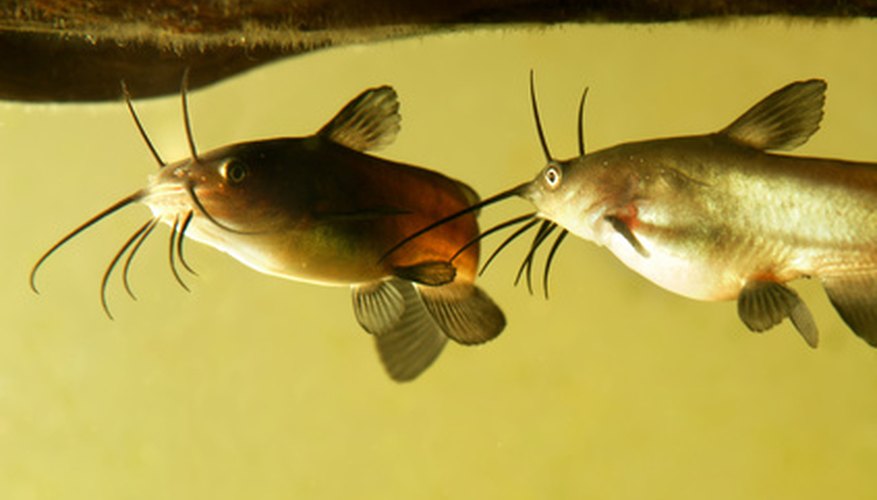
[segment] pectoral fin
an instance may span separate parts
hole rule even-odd
[[[756,104],[720,133],[733,140],[760,150],[791,150],[803,144],[818,130],[823,114],[826,85],[825,81],[814,79],[805,81],[794,82],[774,92]]]
[[[861,273],[856,275],[837,277],[824,277],[822,281],[831,302],[848,326],[860,337],[873,347],[877,347],[877,273]]]
[[[447,337],[432,319],[418,294],[414,284],[397,278],[353,287],[353,299],[354,309],[357,319],[364,329],[374,335],[375,343],[380,358],[385,369],[393,380],[401,382],[413,380],[432,364],[442,351],[447,341]]]
[[[387,85],[366,90],[347,104],[337,115],[318,131],[317,135],[352,149],[363,152],[369,150],[379,149],[392,143],[400,128],[399,104],[395,90]]]
[[[422,284],[432,286],[438,286],[447,284],[453,281],[456,275],[456,269],[451,263],[443,261],[431,261],[409,266],[398,267],[394,268],[394,273],[397,277]]]
[[[613,215],[608,215],[603,218],[612,225],[613,229],[624,237],[638,253],[645,257],[649,257],[649,252],[647,251],[636,237],[626,222],[620,217]]]
[[[782,321],[786,316],[790,318],[793,324],[810,347],[816,348],[818,344],[818,330],[810,312],[806,305],[794,290],[782,284],[771,281],[753,281],[746,284],[738,298],[738,314],[745,325],[754,332],[762,332],[771,328]]]

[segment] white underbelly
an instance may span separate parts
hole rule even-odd
[[[260,243],[258,235],[243,235],[231,233],[202,218],[195,218],[185,232],[185,237],[211,247],[229,255],[244,265],[260,273],[295,281],[326,286],[344,286],[352,284],[345,281],[335,281],[323,279],[313,276],[305,259],[299,262],[297,267],[291,267],[289,262],[278,260],[277,255],[264,245]],[[173,227],[173,221],[164,216],[163,222]]]
[[[746,273],[727,263],[710,263],[703,259],[693,259],[687,255],[678,255],[667,249],[654,245],[648,239],[640,238],[643,247],[647,249],[648,257],[638,253],[622,235],[616,233],[608,236],[605,246],[627,266],[659,286],[677,294],[694,299],[707,301],[728,300],[735,299],[744,285],[747,278]]]

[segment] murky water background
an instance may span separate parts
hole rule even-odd
[[[369,338],[354,321],[348,289],[316,287],[260,275],[215,251],[191,242],[187,255],[201,276],[189,278],[192,294],[178,289],[166,265],[166,227],[142,250],[131,277],[140,301],[131,302],[116,279],[109,290],[116,321],[106,319],[98,303],[99,277],[115,250],[147,216],[146,208],[132,208],[81,237],[48,262],[39,276],[40,297],[27,288],[27,273],[40,252],[86,217],[139,187],[155,166],[121,102],[97,105],[0,105],[0,274],[0,498],[675,498],[875,498],[877,486],[877,354],[844,326],[816,283],[797,283],[822,332],[821,347],[812,352],[787,323],[762,336],[749,333],[738,320],[734,303],[696,303],[656,288],[592,244],[568,239],[557,258],[550,302],[511,285],[525,243],[515,244],[481,282],[506,312],[509,324],[501,338],[478,349],[450,345],[434,367],[413,384],[395,385],[383,373]],[[575,109],[582,87],[590,85],[586,131],[590,149],[643,138],[719,130],[763,96],[793,80],[820,77],[830,82],[823,129],[795,153],[877,161],[877,22],[818,23],[757,20],[686,25],[589,26],[481,31],[327,51],[275,64],[191,95],[196,143],[204,150],[234,141],[313,132],[359,91],[385,82],[396,86],[402,103],[403,131],[381,156],[437,169],[469,183],[484,195],[532,177],[543,164],[526,93],[528,69],[535,69],[547,139],[558,158],[576,154]],[[187,154],[177,98],[137,102],[143,120],[163,157],[174,160]],[[528,208],[518,200],[482,214],[484,225]]]

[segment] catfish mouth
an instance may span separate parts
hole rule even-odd
[[[199,163],[197,160],[177,167],[165,166],[142,200],[146,204],[150,207],[156,217],[162,216],[165,212],[178,213],[190,211],[196,211],[214,225],[228,232],[242,235],[259,233],[261,231],[247,231],[235,228],[217,219],[206,207],[198,193],[198,185],[189,170],[192,163]],[[168,172],[169,167],[174,169]]]
[[[107,300],[106,291],[110,277],[123,258],[122,273],[122,283],[127,293],[133,300],[137,300],[129,281],[129,271],[135,256],[159,223],[164,222],[171,227],[168,246],[169,265],[175,279],[184,290],[190,291],[180,272],[178,263],[192,275],[198,275],[184,256],[184,243],[186,233],[196,216],[202,216],[210,222],[223,230],[237,234],[255,234],[232,228],[216,219],[207,211],[198,195],[195,184],[187,179],[179,182],[162,182],[147,188],[139,190],[123,198],[92,217],[70,232],[55,243],[37,260],[30,273],[30,287],[34,292],[39,293],[36,283],[36,274],[49,257],[69,242],[102,220],[133,204],[142,203],[148,206],[154,215],[132,233],[112,258],[101,279],[100,292],[101,305],[108,318],[113,319]]]
[[[102,220],[135,203],[145,203],[153,212],[153,216],[132,233],[112,258],[101,279],[100,292],[101,305],[108,318],[113,319],[107,300],[106,291],[110,277],[123,258],[122,279],[125,290],[133,300],[137,299],[130,285],[128,276],[133,259],[159,223],[164,222],[171,226],[168,247],[169,263],[173,276],[183,289],[190,291],[181,275],[177,262],[191,274],[197,275],[184,256],[184,244],[186,233],[197,211],[213,224],[232,233],[249,234],[223,224],[208,212],[198,195],[195,182],[182,171],[180,163],[168,165],[160,156],[150,140],[133,106],[130,94],[123,80],[121,81],[122,93],[129,111],[142,138],[159,166],[159,172],[149,187],[141,189],[119,200],[80,225],[52,245],[34,264],[29,277],[30,288],[36,293],[40,293],[36,284],[36,275],[44,263],[58,250],[73,239]],[[200,163],[192,135],[187,100],[188,69],[183,72],[181,87],[181,98],[186,134],[191,154],[190,163]]]

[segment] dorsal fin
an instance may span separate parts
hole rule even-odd
[[[736,141],[760,150],[790,150],[803,144],[818,130],[823,114],[823,107],[825,99],[826,82],[818,79],[794,82],[772,93],[752,107],[730,125],[724,129],[720,133]]]
[[[347,147],[361,152],[378,149],[392,143],[400,128],[401,117],[399,113],[399,104],[395,90],[389,86],[382,86],[368,89],[349,102],[342,110],[317,132],[317,135]]]

